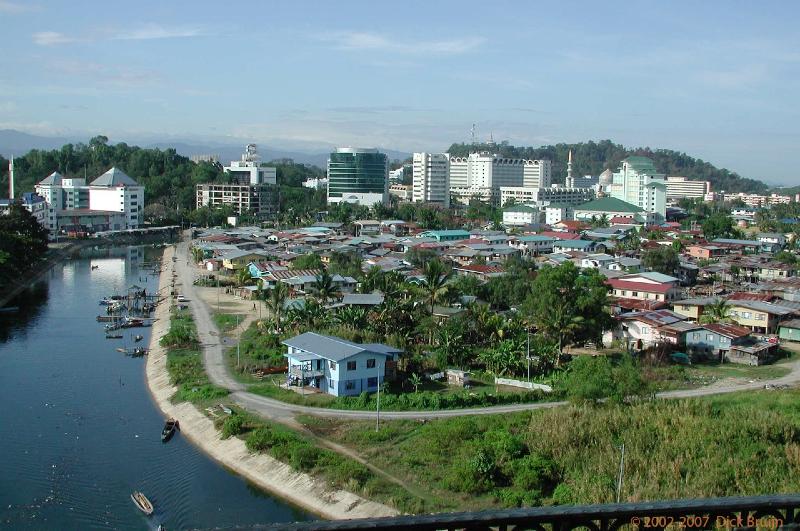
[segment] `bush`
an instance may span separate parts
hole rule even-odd
[[[245,431],[244,418],[240,415],[235,414],[227,417],[224,421],[222,427],[222,437],[226,439],[232,436],[239,435]]]
[[[539,493],[549,492],[557,481],[557,468],[554,462],[550,459],[535,454],[526,456],[514,462],[515,473],[512,480],[514,487],[526,491],[535,491]]]
[[[290,464],[294,469],[302,471],[309,471],[316,467],[320,454],[320,450],[306,443],[295,445],[292,449],[290,459]]]

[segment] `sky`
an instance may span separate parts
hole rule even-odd
[[[479,139],[532,145],[607,139],[626,145],[674,149],[772,184],[800,185],[795,156],[800,143],[798,95],[800,91],[800,2],[680,1],[438,1],[190,1],[0,0],[0,127],[49,136],[106,134],[113,141],[255,141],[287,149],[352,145],[411,151],[442,151],[454,142],[469,141],[473,122]]]

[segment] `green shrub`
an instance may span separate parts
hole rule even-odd
[[[242,434],[245,430],[244,418],[241,415],[236,414],[226,417],[222,426],[222,436],[225,440],[230,437]]]

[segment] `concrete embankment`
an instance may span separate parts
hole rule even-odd
[[[179,420],[181,429],[180,433],[215,460],[262,488],[313,513],[329,519],[349,519],[396,515],[397,511],[384,505],[370,501],[347,491],[332,489],[323,481],[306,474],[295,471],[289,466],[265,454],[256,454],[249,451],[242,440],[234,437],[222,439],[212,420],[196,407],[188,402],[172,403],[171,398],[177,390],[170,382],[166,365],[167,361],[166,352],[157,342],[168,331],[170,298],[168,297],[157,307],[150,342],[150,351],[146,365],[146,379],[154,400],[165,415]],[[161,292],[168,295],[172,278],[174,247],[165,248],[159,286]]]

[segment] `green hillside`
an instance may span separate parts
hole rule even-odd
[[[711,182],[712,190],[718,191],[763,193],[770,187],[758,180],[743,177],[726,169],[720,169],[707,162],[673,150],[644,148],[626,148],[609,140],[597,142],[592,141],[573,144],[564,143],[536,148],[512,146],[505,142],[496,145],[455,143],[447,150],[451,154],[463,156],[474,150],[484,150],[498,153],[504,156],[537,159],[550,159],[553,163],[553,182],[563,183],[566,172],[569,149],[573,151],[573,174],[577,176],[588,175],[598,175],[607,168],[615,170],[624,158],[634,155],[646,156],[652,159],[659,171],[668,175],[685,176],[692,180],[706,180]]]

